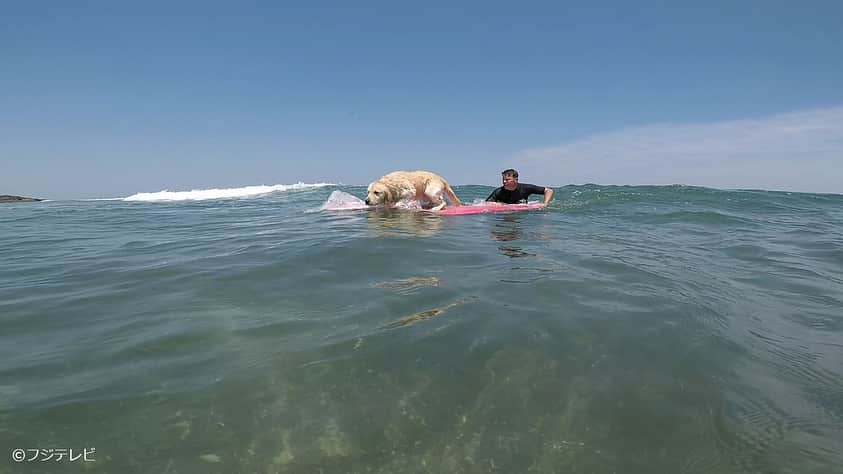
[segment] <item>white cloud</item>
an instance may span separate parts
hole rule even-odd
[[[539,184],[597,183],[604,184],[687,184],[729,189],[742,188],[819,192],[843,193],[843,106],[781,114],[755,120],[740,120],[703,124],[658,124],[597,134],[558,146],[525,150],[516,159],[517,167],[527,181]]]

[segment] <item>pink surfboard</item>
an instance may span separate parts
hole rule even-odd
[[[449,206],[442,210],[437,211],[416,209],[422,212],[428,212],[441,215],[465,215],[533,210],[541,209],[546,206],[542,203],[518,204],[506,204],[487,202],[460,206]],[[321,209],[323,210],[336,211],[353,210],[374,209],[366,205],[364,201],[355,196],[335,189]]]
[[[517,204],[485,203],[480,204],[457,206],[449,206],[444,209],[437,211],[428,211],[440,215],[466,215],[504,212],[523,211],[541,209],[545,207],[545,204],[541,203]]]

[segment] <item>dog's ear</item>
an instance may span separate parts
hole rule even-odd
[[[386,189],[385,193],[387,198],[387,202],[394,203],[398,202],[396,191],[393,187],[389,186],[386,186],[385,189]]]

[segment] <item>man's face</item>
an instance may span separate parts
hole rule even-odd
[[[511,175],[503,175],[502,180],[503,186],[506,190],[511,191],[517,188],[518,178]]]

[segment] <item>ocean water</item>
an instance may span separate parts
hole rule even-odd
[[[363,196],[364,187],[322,184],[134,195],[127,199],[5,204],[0,212],[0,472],[163,473],[843,473],[843,196],[723,190],[681,186],[647,187],[561,186],[550,208],[534,212],[445,217],[410,211],[321,211],[333,190]],[[46,458],[35,449],[86,451],[91,461]],[[455,191],[466,202],[484,198],[492,188],[464,185]]]

